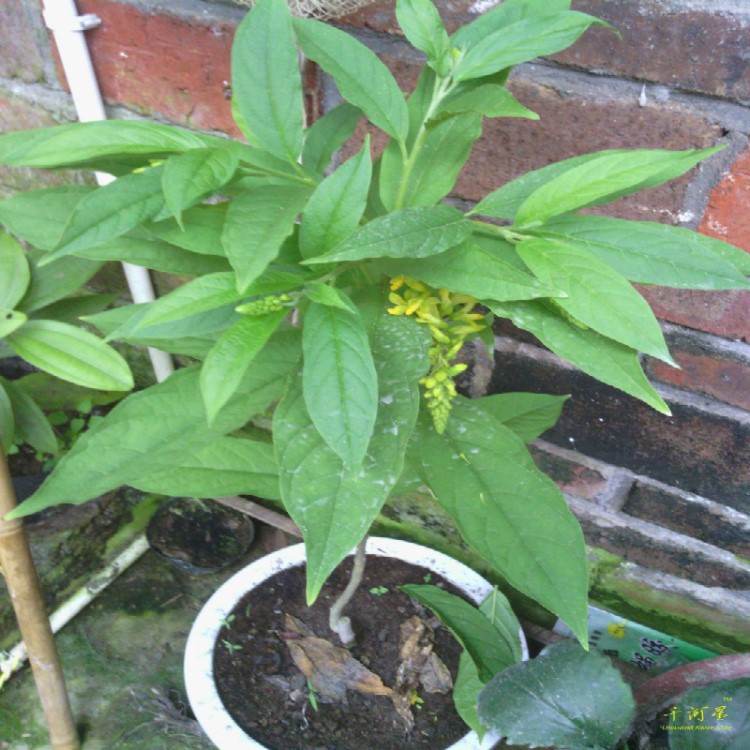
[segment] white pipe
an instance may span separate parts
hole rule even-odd
[[[48,28],[52,31],[80,122],[106,120],[106,113],[83,31],[99,25],[100,19],[93,14],[79,16],[74,0],[44,0],[44,18]],[[153,301],[156,297],[147,269],[123,262],[123,268],[133,301],[137,303]],[[175,370],[170,355],[149,347],[149,354],[157,380],[162,381]],[[104,185],[113,180],[109,174],[96,173],[97,183]]]

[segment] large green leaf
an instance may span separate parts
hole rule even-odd
[[[247,127],[249,138],[273,154],[290,162],[296,162],[302,150],[303,134],[303,103],[300,71],[291,18],[287,5],[283,0],[259,0],[238,27],[232,51],[232,83],[234,103],[242,118],[241,124]]]
[[[0,339],[6,338],[16,331],[27,322],[27,315],[20,311],[0,307]]]
[[[587,652],[575,643],[562,643],[550,647],[535,659],[515,665],[495,676],[482,692],[479,699],[479,716],[482,723],[507,738],[510,743],[535,747],[546,746],[572,750],[597,750],[614,747],[629,727],[636,710],[630,688],[607,658],[596,652]]]
[[[652,187],[681,175],[709,156],[717,152],[721,148],[710,148],[701,150],[672,151],[662,150],[643,150],[603,152],[565,171],[534,190],[519,207],[515,216],[515,223],[520,227],[537,227],[552,217],[581,208],[608,202],[646,187]]]
[[[369,140],[368,136],[359,153],[339,167],[318,186],[310,198],[302,214],[299,238],[299,245],[302,256],[308,258],[326,253],[348,238],[358,226],[366,205],[372,170]]]
[[[232,201],[228,209],[222,236],[222,241],[227,257],[235,270],[237,290],[244,290],[261,275],[271,261],[275,259],[284,240],[292,233],[296,219],[308,199],[310,189],[300,186],[284,186],[272,185],[240,196]]]
[[[7,234],[0,231],[0,308],[12,310],[24,295],[29,285],[31,276],[28,262],[23,249],[14,239]]]
[[[229,271],[231,267],[225,258],[215,255],[204,255],[185,250],[179,247],[157,239],[142,229],[138,228],[118,238],[84,250],[78,251],[77,255],[91,260],[106,261],[123,261],[166,273],[196,276],[201,276],[223,271]]]
[[[419,406],[418,378],[429,368],[426,354],[429,343],[429,335],[413,321],[381,313],[374,326],[371,345],[378,373],[378,415],[365,459],[360,467],[347,469],[338,455],[329,447],[315,428],[306,409],[300,377],[296,378],[274,414],[274,444],[280,472],[280,486],[285,507],[304,534],[307,553],[307,599],[313,602],[327,577],[343,558],[367,533],[403,469],[406,444],[413,430]]]
[[[299,358],[299,333],[291,330],[287,335],[275,337],[267,346],[262,358],[247,375],[241,388],[225,407],[212,425],[208,426],[199,386],[199,370],[196,366],[179,370],[162,383],[128,396],[99,422],[82,435],[38,491],[14,512],[13,516],[22,516],[62,502],[79,504],[121,485],[134,483],[153,474],[171,472],[183,463],[188,464],[199,451],[221,437],[239,428],[253,415],[265,410],[283,391],[285,379]],[[81,484],[81,476],[87,476],[86,484]]]
[[[482,118],[480,114],[469,112],[447,118],[430,126],[419,151],[409,171],[408,177],[404,177],[404,161],[396,142],[389,143],[382,158],[380,176],[380,195],[385,206],[392,210],[398,204],[405,207],[418,206],[431,206],[437,203],[453,189],[458,175],[469,156],[473,145],[482,133]],[[403,179],[408,182],[402,187]]]
[[[478,402],[483,409],[511,430],[525,442],[530,442],[554,425],[560,416],[564,403],[570,397],[554,395],[519,392],[517,393],[502,393],[484,397]]]
[[[287,309],[277,312],[259,316],[244,316],[223,333],[206,357],[201,370],[200,385],[209,423],[213,421],[221,409],[240,385],[248,369],[287,314]]]
[[[128,169],[148,163],[148,158],[159,158],[197,148],[227,143],[223,139],[172,126],[163,125],[143,120],[105,120],[96,122],[76,123],[28,131],[20,131],[0,136],[0,163],[41,168],[74,167],[85,167],[107,171],[114,165]]]
[[[750,287],[750,283],[732,264],[716,254],[713,250],[719,242],[687,229],[649,222],[637,222],[605,217],[570,215],[555,218],[540,228],[540,235],[580,247],[602,260],[623,276],[633,282],[683,288],[712,290]]]
[[[587,638],[587,586],[588,576],[582,532],[557,486],[536,467],[520,438],[477,405],[459,397],[455,402],[445,433],[439,436],[425,417],[420,424],[420,473],[440,504],[452,517],[465,541],[492,565],[515,587],[564,619],[582,642]]]
[[[28,444],[38,452],[56,455],[58,451],[58,442],[55,434],[49,422],[41,409],[27,393],[13,382],[0,377],[0,389],[4,389],[9,399],[13,414],[16,441]]]
[[[474,606],[459,597],[434,585],[407,584],[400,587],[405,593],[431,609],[445,626],[450,630],[473,660],[482,681],[487,682],[497,673],[515,663],[516,658],[489,619]]]
[[[469,48],[495,32],[523,19],[555,14],[563,11],[570,10],[571,0],[505,0],[504,2],[483,13],[472,22],[461,27],[453,35],[451,39],[454,46],[465,49]]]
[[[192,206],[221,188],[230,180],[239,163],[239,153],[234,149],[207,148],[191,150],[185,153],[169,157],[165,163],[162,178],[162,187],[166,203],[176,220],[181,223],[182,211]]]
[[[178,225],[175,219],[168,219],[157,222],[144,224],[143,229],[150,234],[168,243],[198,254],[225,256],[221,240],[228,203],[197,206],[183,212],[181,220],[182,226]]]
[[[378,391],[377,376],[363,322],[358,312],[312,302],[305,315],[303,333],[303,348],[304,358],[303,381],[304,399],[313,423],[326,442],[349,468],[361,464],[371,437],[377,413]]]
[[[447,57],[451,46],[449,38],[437,9],[431,0],[397,0],[396,7],[396,14],[399,25],[409,41],[417,48],[427,54],[427,63],[441,75],[445,75],[448,71]]]
[[[307,57],[319,64],[321,68],[333,78],[343,98],[351,104],[359,108],[372,123],[395,139],[404,142],[408,132],[408,115],[405,100],[394,78],[386,67],[374,53],[347,33],[319,21],[295,17],[294,26],[302,50]]]
[[[110,306],[117,298],[117,294],[80,294],[72,297],[65,298],[44,307],[34,313],[33,318],[40,319],[50,319],[75,324],[83,317],[100,312]]]
[[[182,462],[165,471],[158,471],[134,478],[131,485],[143,491],[173,496],[212,498],[233,495],[253,495],[268,499],[280,499],[278,472],[271,444],[254,440],[226,436],[214,438],[212,442],[184,458]]]
[[[520,639],[521,626],[512,608],[508,599],[496,586],[480,605],[479,610],[490,622],[498,632],[512,656],[514,662],[520,662],[523,657],[523,651]]]
[[[126,175],[84,197],[76,206],[64,230],[58,245],[47,259],[52,260],[118,237],[142,223],[154,217],[165,205],[161,185],[162,167],[152,167],[142,172]]]
[[[45,250],[50,250],[56,246],[60,239],[63,230],[77,203],[94,190],[94,187],[73,184],[18,193],[0,202],[0,221],[10,232],[28,242],[35,247]]]
[[[503,303],[487,302],[490,309],[499,316],[509,318],[516,326],[530,332],[555,353],[593,377],[638,398],[664,414],[671,414],[669,408],[647,379],[640,365],[638,353],[634,350],[588,329],[581,328],[565,319],[541,302],[523,302]]]
[[[576,320],[607,337],[669,363],[673,363],[657,320],[648,304],[626,280],[595,256],[583,249],[561,241],[543,238],[522,241],[516,248],[519,255],[541,281],[567,294],[555,302]]]
[[[417,260],[402,260],[397,263],[385,262],[380,265],[394,275],[403,274],[425,282],[436,288],[444,288],[479,298],[499,300],[523,300],[544,297],[556,297],[562,294],[551,287],[545,285],[530,274],[516,268],[488,250],[472,242],[467,242],[436,256]]]
[[[477,704],[479,695],[484,687],[484,683],[480,679],[478,671],[473,661],[467,652],[463,650],[461,654],[452,693],[454,704],[456,711],[469,728],[476,732],[481,741],[486,733],[486,728],[482,725],[479,719]]]
[[[519,103],[506,87],[496,84],[486,83],[481,85],[460,87],[442,102],[438,110],[437,116],[470,112],[489,117],[515,117],[538,120],[539,116]]]
[[[679,698],[672,707],[676,710],[674,716],[669,712],[669,707],[660,711],[660,724],[676,726],[694,726],[693,730],[669,729],[669,750],[745,750],[750,732],[750,678],[739,679],[719,681],[707,686],[694,688]]]
[[[307,263],[322,263],[386,257],[403,258],[421,258],[441,253],[463,241],[471,233],[471,225],[457,209],[447,205],[431,207],[406,208],[375,219],[359,229],[330,253],[309,259]]]
[[[49,320],[30,320],[8,337],[8,342],[15,353],[35,366],[60,378],[79,385],[106,390],[129,390],[133,388],[133,380],[127,363],[120,354],[89,332],[65,323]]]
[[[20,309],[29,314],[42,309],[76,291],[82,287],[101,267],[101,262],[70,256],[53,261],[40,266],[40,261],[47,256],[37,250],[33,250],[26,256],[30,259],[31,283],[19,306]]]
[[[459,81],[483,77],[543,55],[549,55],[567,48],[592,25],[608,25],[592,16],[574,11],[564,11],[559,13],[523,19],[515,22],[490,34],[467,49],[457,64],[454,71],[454,80]]]
[[[306,132],[302,155],[302,164],[316,173],[323,173],[328,166],[334,153],[351,137],[357,124],[362,117],[362,112],[357,108],[347,103],[342,103],[329,111],[313,124]]]

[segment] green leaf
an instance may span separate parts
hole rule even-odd
[[[366,205],[372,170],[369,137],[368,135],[363,146],[359,153],[340,166],[318,186],[310,198],[302,214],[299,238],[299,246],[303,258],[309,258],[326,253],[345,240],[357,229]]]
[[[136,330],[170,322],[182,320],[198,313],[239,302],[244,297],[236,291],[234,274],[230,272],[220,272],[200,277],[186,283],[149,304],[148,310],[140,320]]]
[[[14,239],[4,232],[0,232],[0,308],[12,310],[23,297],[30,283],[30,272],[28,263],[23,249]]]
[[[483,13],[472,22],[461,27],[453,35],[451,39],[454,46],[466,49],[481,41],[487,36],[520,20],[547,15],[553,15],[562,11],[570,10],[571,0],[505,0],[504,2]]]
[[[478,671],[472,659],[466,651],[462,651],[454,684],[452,694],[456,711],[469,728],[476,732],[481,742],[486,732],[486,728],[480,723],[477,706],[478,698],[485,684],[480,678]]]
[[[15,353],[35,366],[60,378],[82,386],[107,390],[129,390],[133,388],[133,380],[127,363],[120,354],[89,332],[65,323],[49,320],[30,320],[8,337],[8,342]]]
[[[483,690],[479,699],[479,717],[483,724],[507,738],[510,743],[535,746],[552,746],[574,750],[590,750],[614,747],[629,727],[636,711],[631,691],[614,665],[604,656],[594,651],[588,652],[571,642],[551,646],[535,659],[515,665],[495,677]]]
[[[348,469],[315,429],[305,405],[300,377],[296,378],[274,413],[274,443],[280,471],[280,485],[285,508],[304,533],[307,555],[307,602],[314,601],[329,574],[366,534],[403,470],[406,445],[413,430],[419,407],[418,379],[428,368],[427,351],[430,336],[413,321],[381,313],[374,325],[371,345],[378,373],[378,415],[365,459],[360,467]]]
[[[377,376],[365,329],[358,312],[324,305],[312,302],[305,316],[303,332],[304,367],[303,371],[304,399],[314,425],[326,442],[344,462],[348,468],[361,465],[371,437],[376,417],[378,398]]]
[[[357,309],[349,298],[341,291],[327,284],[314,282],[305,286],[305,294],[311,300],[319,304],[331,307],[336,307],[357,314]]]
[[[683,174],[707,157],[717,152],[720,148],[681,151],[647,150],[604,152],[565,171],[534,190],[519,207],[515,217],[515,224],[520,227],[536,227],[555,216],[577,209],[609,202],[647,187],[653,187]],[[475,210],[481,214],[479,205]]]
[[[140,224],[154,217],[165,205],[161,185],[162,167],[154,167],[141,172],[124,176],[86,196],[77,204],[64,230],[58,246],[43,262],[49,261],[118,237]]]
[[[487,302],[490,309],[499,316],[509,318],[516,326],[530,332],[553,352],[598,380],[621,390],[645,402],[661,413],[671,414],[668,406],[654,389],[644,374],[636,351],[590,330],[574,325],[541,302],[523,302],[503,303]]]
[[[227,256],[235,271],[237,289],[241,291],[245,289],[262,274],[270,262],[275,259],[284,240],[292,233],[296,219],[309,197],[309,189],[298,186],[269,186],[235,198],[229,207],[221,240]]]
[[[38,248],[49,251],[56,246],[62,234],[63,229],[78,202],[95,189],[91,186],[75,185],[74,184],[19,193],[0,202],[0,221],[10,232]]]
[[[260,316],[244,316],[223,333],[206,357],[201,370],[200,384],[209,424],[215,419],[221,409],[240,385],[249,368],[268,340],[286,316],[287,310]]]
[[[347,103],[342,103],[329,111],[313,124],[306,132],[302,155],[302,163],[315,173],[323,173],[328,166],[333,155],[352,135],[357,124],[362,117],[362,112],[357,108]]]
[[[299,359],[299,333],[291,330],[288,335],[275,337],[265,348],[262,356],[246,377],[240,390],[224,408],[212,426],[208,426],[199,386],[199,369],[195,367],[180,369],[162,383],[129,395],[100,421],[85,432],[65,456],[39,490],[12,514],[15,518],[61,503],[79,504],[124,484],[131,484],[158,472],[173,472],[175,467],[189,462],[201,449],[245,424],[250,417],[265,410],[282,393],[285,379]],[[87,476],[86,484],[81,484],[81,476]]]
[[[398,587],[405,593],[431,609],[446,627],[450,630],[473,660],[482,681],[487,682],[496,674],[515,662],[515,658],[506,645],[500,638],[498,632],[489,620],[474,606],[459,597],[433,585],[408,584]]]
[[[398,141],[405,142],[408,132],[408,115],[405,100],[391,73],[372,51],[345,32],[313,19],[295,18],[293,22],[302,51],[310,59],[319,64],[321,68],[333,78],[343,98],[361,110],[371,123]]]
[[[397,0],[396,7],[396,14],[399,25],[412,45],[426,54],[428,65],[434,69],[441,75],[446,75],[448,71],[447,59],[450,49],[450,40],[435,5],[429,0]]]
[[[536,467],[522,441],[513,432],[468,400],[459,397],[455,402],[445,433],[439,436],[425,417],[420,424],[420,473],[440,504],[452,517],[465,541],[504,576],[512,586],[531,597],[566,621],[578,638],[585,642],[587,635],[587,584],[588,576],[582,532],[557,486]]]
[[[66,298],[50,304],[35,312],[33,318],[56,320],[73,324],[78,322],[79,318],[97,313],[105,309],[117,299],[117,294],[83,294],[78,296]]]
[[[436,288],[446,288],[481,299],[508,300],[560,296],[561,292],[545,285],[529,274],[515,268],[491,252],[471,241],[431,258],[401,261],[397,264],[388,262],[381,264],[394,275],[403,274],[427,283]]]
[[[421,258],[441,253],[463,241],[471,233],[471,225],[457,209],[446,205],[431,207],[406,208],[375,219],[359,229],[331,252],[308,260],[310,264],[386,257],[403,258]]]
[[[15,386],[29,396],[42,409],[46,411],[76,410],[81,402],[88,401],[94,406],[101,406],[111,404],[122,399],[124,394],[120,391],[103,391],[85,388],[62,381],[47,373],[36,372],[24,376],[14,381]]]
[[[711,251],[715,246],[702,235],[687,229],[649,222],[637,222],[603,217],[574,215],[555,218],[540,229],[540,236],[559,240],[592,253],[626,278],[633,282],[683,288],[712,290],[750,287],[750,282],[731,264]]]
[[[148,163],[149,158],[155,159],[197,148],[226,144],[226,140],[169,125],[163,125],[143,120],[105,120],[85,123],[75,123],[27,131],[20,131],[0,136],[0,163],[41,168],[74,167],[85,167],[107,171],[116,166],[127,171]]]
[[[185,153],[169,157],[164,166],[162,177],[162,187],[166,204],[180,224],[182,211],[194,205],[207,196],[211,195],[225,185],[232,177],[239,163],[239,154],[233,149],[206,148],[192,150]]]
[[[380,176],[380,195],[385,206],[392,210],[395,206],[401,192],[400,204],[405,207],[420,206],[433,206],[452,190],[461,169],[470,155],[473,145],[482,134],[481,115],[471,112],[454,116],[430,126],[421,148],[408,175],[406,186],[402,189],[404,163],[398,144],[394,142],[389,143],[382,157]]]
[[[629,283],[607,265],[586,251],[558,240],[532,239],[521,242],[516,248],[522,259],[542,282],[559,289],[568,296],[556,300],[556,304],[577,320],[607,337],[669,363],[673,364],[659,325],[648,304]]]
[[[194,455],[186,456],[182,462],[166,471],[157,471],[134,479],[131,483],[136,489],[176,497],[184,496],[203,498],[211,498],[235,495],[253,495],[268,499],[280,500],[278,472],[271,444],[254,440],[232,437],[217,437],[209,444],[196,451]]]
[[[15,426],[15,438],[17,442],[27,443],[38,452],[56,455],[58,451],[58,443],[54,432],[42,410],[27,393],[13,382],[0,377],[0,390],[4,389],[11,404]]]
[[[481,398],[474,402],[482,409],[509,428],[526,443],[530,442],[556,424],[563,407],[569,396],[564,396],[520,392],[516,393],[501,393]]]
[[[519,662],[524,658],[519,634],[521,630],[520,624],[507,598],[496,586],[480,605],[479,610],[492,624],[505,642],[512,655],[514,662]]]
[[[182,215],[182,227],[177,224],[176,220],[170,219],[144,225],[143,229],[151,235],[157,237],[163,241],[192,252],[204,255],[226,256],[221,241],[228,204],[223,203],[218,205],[198,206],[184,211]]]
[[[747,744],[747,738],[750,734],[750,678],[719,681],[707,686],[694,688],[679,698],[673,707],[677,709],[675,719],[671,720],[668,706],[660,711],[660,724],[683,726],[695,726],[695,730],[668,730],[669,744],[670,750],[744,750]],[[719,708],[723,708],[723,719],[719,719]]]
[[[249,129],[248,138],[279,158],[295,163],[301,152],[303,137],[303,103],[300,71],[291,18],[287,5],[283,0],[259,0],[238,27],[232,51],[232,83],[234,103],[242,116],[243,124]]]
[[[224,271],[229,271],[231,267],[225,258],[214,255],[203,255],[186,250],[158,239],[139,228],[111,241],[78,252],[77,256],[99,261],[122,261],[167,273],[196,276],[206,275]]]
[[[28,314],[35,312],[65,297],[81,288],[101,267],[101,262],[70,256],[53,261],[40,266],[40,261],[48,256],[37,250],[33,250],[26,255],[30,259],[31,283],[19,306],[22,310]]]
[[[564,11],[557,14],[519,20],[491,33],[483,39],[468,47],[454,69],[454,80],[461,81],[483,77],[544,55],[549,55],[567,48],[574,42],[592,25],[608,25],[592,16],[574,11]]]
[[[481,84],[483,85],[458,89],[441,103],[437,115],[444,114],[457,114],[467,112],[471,112],[490,117],[512,117],[538,120],[539,116],[519,103],[511,93],[505,87],[495,84]]]
[[[5,308],[0,308],[0,339],[6,338],[21,327],[27,322],[27,317],[25,313],[18,311]]]
[[[6,455],[14,444],[15,438],[15,425],[14,414],[10,399],[4,385],[5,381],[0,379],[0,445]]]

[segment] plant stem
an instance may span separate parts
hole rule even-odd
[[[349,647],[354,643],[355,637],[351,625],[350,618],[341,615],[344,609],[356,591],[362,580],[366,558],[365,552],[367,536],[357,546],[354,556],[353,566],[349,582],[344,590],[331,607],[329,615],[329,626],[339,637],[344,646]]]

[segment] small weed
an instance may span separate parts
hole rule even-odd
[[[222,627],[227,629],[231,629],[231,626],[236,617],[234,614],[230,614],[221,621]]]
[[[306,682],[308,690],[308,696],[310,704],[314,711],[318,712],[318,705],[316,695],[318,691],[314,686],[309,679]]]
[[[376,596],[382,596],[389,592],[388,588],[384,586],[379,586],[369,589],[370,593]]]
[[[423,577],[423,582],[426,583],[430,583],[432,579],[432,574],[428,572]]]
[[[242,650],[242,645],[232,643],[224,638],[222,641],[223,646],[231,653],[233,653],[237,651]]]

